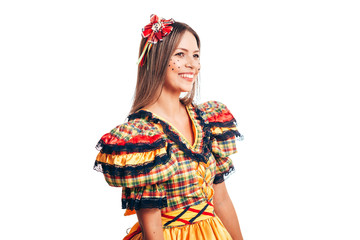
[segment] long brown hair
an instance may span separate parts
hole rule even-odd
[[[170,34],[164,37],[162,41],[154,44],[148,54],[146,62],[143,66],[138,66],[137,82],[135,90],[134,98],[130,113],[131,114],[145,106],[156,102],[160,95],[164,84],[167,66],[169,61],[185,31],[188,31],[192,33],[196,39],[198,46],[200,50],[200,39],[196,32],[191,27],[184,23],[176,22],[171,25],[173,28]],[[198,83],[198,79],[195,79],[193,89],[185,95],[185,96],[179,100],[185,105],[192,103],[196,92],[199,88]],[[147,39],[143,38],[141,41],[139,51],[139,58],[141,54]]]

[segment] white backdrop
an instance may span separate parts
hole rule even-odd
[[[121,189],[108,187],[101,174],[91,170],[97,153],[94,147],[101,136],[124,121],[130,108],[136,77],[136,65],[141,28],[148,23],[151,13],[187,23],[197,31],[202,41],[201,56],[201,94],[198,101],[217,100],[226,104],[238,121],[239,130],[246,138],[238,144],[239,152],[232,157],[237,170],[226,182],[237,211],[244,238],[248,240],[274,239],[279,240],[360,239],[359,152],[360,136],[359,97],[360,63],[359,6],[353,1],[304,0],[300,1],[263,0],[243,1],[82,1],[78,0],[48,1],[9,1],[0,2],[1,152],[1,239],[121,239],[127,229],[136,221],[136,217],[124,217],[121,207]]]

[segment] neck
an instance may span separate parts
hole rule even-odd
[[[156,114],[171,119],[176,119],[177,116],[183,111],[184,107],[184,105],[179,101],[180,93],[178,92],[172,92],[165,89],[164,87],[159,98],[154,104],[144,107],[152,111]]]

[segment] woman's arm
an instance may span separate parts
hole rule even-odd
[[[161,218],[161,213],[160,209],[154,208],[143,208],[145,209],[136,210],[137,217],[142,230],[143,238],[145,240],[164,240],[162,225]]]
[[[234,240],[243,240],[238,219],[236,213],[236,212],[226,188],[225,182],[221,182],[223,183],[213,185],[214,191],[214,197],[213,197],[215,213],[221,220],[233,239]]]

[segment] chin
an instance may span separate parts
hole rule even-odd
[[[181,92],[191,92],[193,88],[194,83],[192,83],[186,86],[183,86],[180,88]]]
[[[184,92],[188,93],[186,92],[191,92],[192,90],[192,88],[184,88],[179,91],[183,93]]]

